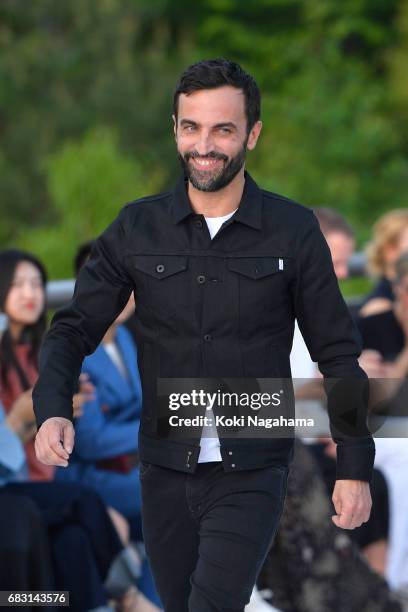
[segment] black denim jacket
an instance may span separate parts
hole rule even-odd
[[[97,240],[91,258],[81,271],[70,303],[55,314],[40,354],[40,376],[32,394],[38,426],[52,415],[72,418],[72,397],[84,357],[95,350],[108,327],[124,307],[133,289],[135,294],[139,361],[143,392],[143,405],[139,438],[139,452],[141,460],[188,472],[194,472],[200,449],[198,440],[170,440],[157,435],[156,378],[191,378],[214,377],[245,378],[291,378],[289,360],[296,317],[313,361],[317,362],[329,389],[333,379],[347,380],[346,391],[340,394],[354,420],[362,425],[357,436],[344,436],[335,424],[331,410],[332,435],[338,444],[338,478],[370,480],[375,451],[373,439],[364,425],[367,407],[365,388],[367,377],[356,361],[361,351],[358,334],[340,292],[327,245],[312,211],[281,196],[261,190],[246,172],[244,193],[238,209],[211,241],[204,217],[193,212],[187,195],[185,180],[181,178],[173,191],[139,200],[127,205]],[[276,462],[287,463],[292,454],[293,440],[287,438],[221,440],[221,453],[225,470],[236,470],[262,467]],[[336,411],[343,407],[333,402]]]

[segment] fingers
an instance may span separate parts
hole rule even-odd
[[[85,381],[80,383],[80,393],[87,394],[93,394],[95,390],[95,389],[94,385],[90,382],[89,381]]]
[[[68,464],[69,455],[72,451],[74,442],[74,430],[72,424],[68,419],[62,418],[51,418],[44,422],[37,434],[35,441],[35,448],[37,459],[44,464],[49,465],[61,466],[66,467]]]
[[[68,461],[60,456],[60,454],[55,452],[49,445],[49,444],[44,442],[37,434],[35,441],[35,448],[37,459],[42,463],[46,465],[52,465],[64,467],[68,466]]]
[[[68,463],[67,459],[62,459],[59,454],[58,454],[48,446],[44,444],[40,439],[40,441],[36,439],[35,444],[35,451],[38,461],[47,465],[55,465],[61,467],[67,467]]]
[[[65,450],[69,457],[73,449],[74,443],[74,429],[71,423],[70,422],[71,427],[66,426],[63,431],[63,445]]]
[[[340,515],[334,515],[332,518],[334,524],[338,527],[351,530],[361,526],[364,521],[360,520],[357,514],[355,515],[351,513],[344,513]]]
[[[365,502],[361,501],[354,505],[344,506],[341,512],[335,511],[338,513],[332,517],[333,523],[337,526],[344,529],[354,529],[360,527],[364,523],[368,521],[370,514],[370,507]]]
[[[372,502],[368,483],[360,481],[337,481],[332,498],[336,514],[332,516],[333,523],[338,527],[345,529],[354,529],[360,526],[369,520]]]
[[[73,404],[73,417],[76,418],[81,417],[83,414],[82,405],[77,405]]]

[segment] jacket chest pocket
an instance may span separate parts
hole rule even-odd
[[[261,280],[276,274],[284,272],[287,266],[287,258],[279,257],[253,257],[249,258],[234,258],[228,260],[228,266],[229,270],[252,280]]]
[[[135,293],[137,302],[140,307],[146,306],[166,316],[177,312],[186,306],[186,297],[188,293],[189,276],[188,271],[188,258],[184,256],[172,255],[135,255],[131,257],[130,263],[135,285]]]
[[[235,284],[238,295],[241,316],[253,317],[265,311],[279,313],[279,309],[286,308],[288,297],[288,282],[291,264],[290,258],[286,256],[267,256],[263,257],[238,257],[227,259],[227,265],[231,279]]]

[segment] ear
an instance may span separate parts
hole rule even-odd
[[[248,139],[247,146],[248,150],[253,150],[255,147],[257,143],[262,127],[262,123],[261,121],[257,121],[252,128],[249,134]]]
[[[173,123],[173,131],[176,142],[177,140],[177,119],[175,115],[173,113],[172,117]]]

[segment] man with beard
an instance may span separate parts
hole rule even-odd
[[[174,96],[174,133],[184,173],[173,191],[130,203],[97,240],[90,259],[80,273],[72,302],[56,313],[41,354],[40,377],[33,394],[39,430],[36,441],[37,457],[45,463],[66,466],[74,443],[71,400],[84,356],[93,351],[134,290],[137,305],[136,324],[143,397],[139,445],[144,539],[155,581],[166,612],[243,612],[278,525],[282,511],[293,441],[290,437],[223,436],[209,426],[195,436],[187,430],[182,437],[170,435],[160,389],[161,381],[179,379],[178,393],[185,391],[191,378],[193,387],[219,381],[290,378],[289,357],[296,317],[310,352],[328,383],[332,376],[348,382],[339,389],[350,416],[346,424],[357,423],[355,436],[343,434],[334,410],[332,431],[337,444],[337,479],[333,496],[336,512],[333,522],[350,530],[368,520],[371,502],[369,489],[375,446],[365,425],[366,405],[365,399],[366,377],[356,361],[360,351],[356,330],[340,293],[328,249],[312,211],[281,196],[261,190],[245,170],[246,151],[254,149],[261,131],[259,90],[254,79],[233,62],[221,59],[200,62],[189,67],[181,77]]]

